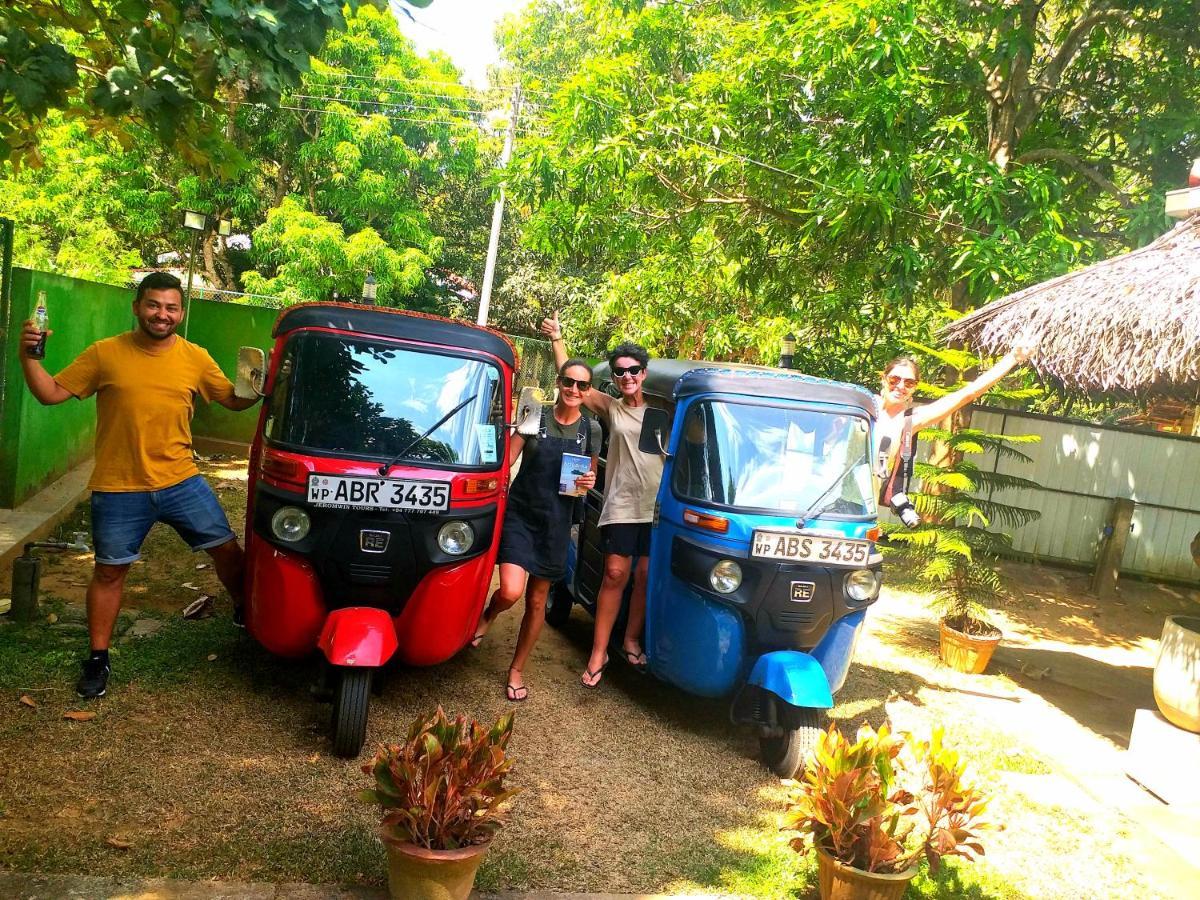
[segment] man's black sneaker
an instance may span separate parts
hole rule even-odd
[[[103,697],[106,692],[107,681],[111,670],[109,665],[101,660],[87,659],[82,662],[82,674],[76,686],[77,693],[80,697],[88,699]]]
[[[232,618],[233,624],[239,628],[245,629],[244,606],[240,603],[235,603],[233,607]]]

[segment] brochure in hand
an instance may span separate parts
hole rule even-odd
[[[575,481],[579,476],[586,474],[591,470],[591,461],[589,456],[563,452],[560,470],[559,483],[559,494],[567,496],[582,496],[586,494],[585,490],[576,488]]]

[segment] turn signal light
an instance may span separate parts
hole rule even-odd
[[[499,479],[494,478],[470,478],[465,480],[464,485],[464,494],[468,495],[485,494],[494,492],[498,489],[499,483]]]
[[[306,471],[305,467],[297,461],[281,457],[269,451],[265,451],[260,466],[262,476],[281,481],[304,485],[305,481]]]
[[[866,531],[866,540],[873,542],[877,542],[881,536],[881,529],[879,526],[875,526]]]
[[[729,519],[704,513],[691,509],[684,509],[683,518],[685,523],[704,529],[720,533],[727,533],[729,529]]]

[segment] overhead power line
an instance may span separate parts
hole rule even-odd
[[[340,72],[310,72],[310,76],[336,78],[382,83],[390,83],[408,85],[443,87],[448,86],[455,87],[469,93],[480,94],[487,92],[459,82],[443,81],[421,78],[401,78]],[[522,88],[522,94],[533,93],[548,97],[553,97],[555,92]],[[527,105],[528,101],[524,100],[522,105]]]
[[[445,119],[419,118],[394,115],[381,111],[369,112],[335,109],[324,109],[307,106],[296,106],[285,104],[269,104],[247,101],[230,101],[236,105],[249,106],[269,110],[282,110],[323,115],[334,115],[343,117],[364,119],[383,118],[389,121],[404,122],[428,125],[459,125],[480,128],[483,123],[473,119],[452,117]],[[515,131],[542,135],[546,132],[531,127],[518,125]]]

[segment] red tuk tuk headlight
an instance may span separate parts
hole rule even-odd
[[[296,507],[286,506],[279,509],[271,518],[271,529],[276,538],[283,541],[294,542],[302,540],[308,535],[311,527],[311,519],[305,511]]]
[[[735,561],[726,559],[716,563],[711,570],[709,576],[710,585],[716,592],[724,594],[730,594],[734,592],[742,585],[742,572],[740,567]]]
[[[441,526],[437,534],[437,543],[441,550],[450,555],[462,555],[470,550],[474,540],[474,531],[470,524],[462,521],[450,521]]]

